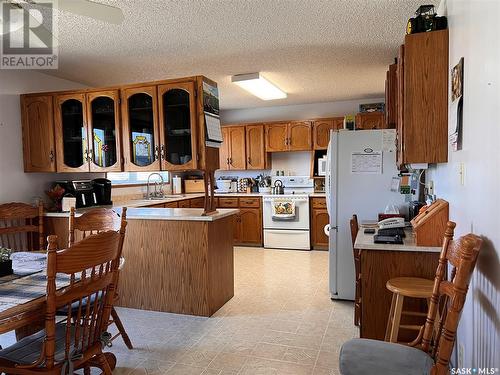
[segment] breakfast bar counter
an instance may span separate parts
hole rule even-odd
[[[118,305],[131,308],[203,316],[210,316],[234,296],[233,239],[233,215],[238,213],[238,209],[218,209],[216,213],[204,216],[203,209],[191,208],[128,208],[126,235],[122,253],[125,261],[120,273],[118,292],[119,296]],[[60,238],[59,247],[64,247],[67,239],[68,213],[55,217],[48,217],[47,234],[57,234]],[[115,212],[121,213],[121,209],[116,207]]]

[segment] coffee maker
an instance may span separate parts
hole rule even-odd
[[[112,205],[111,195],[111,191],[112,185],[111,181],[105,178],[99,178],[92,180],[92,184],[98,205]]]
[[[76,208],[82,208],[89,207],[97,205],[97,200],[96,195],[94,191],[93,185],[91,180],[64,180],[62,181],[56,181],[56,184],[60,185],[65,191],[65,196],[72,196],[76,198]]]

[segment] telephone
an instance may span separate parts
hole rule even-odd
[[[404,218],[400,217],[391,217],[393,218],[388,218],[378,222],[379,229],[399,228],[403,228],[405,227],[405,223]]]

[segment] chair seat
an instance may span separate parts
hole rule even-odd
[[[432,296],[434,281],[428,279],[413,277],[399,277],[388,280],[386,284],[387,289],[394,293],[402,295],[406,297],[421,298],[429,298]]]
[[[420,349],[398,344],[381,341],[365,339],[353,339],[345,342],[341,349],[339,362],[340,372],[343,375],[358,375],[373,374],[396,375],[428,375],[431,369],[434,364],[432,358]]]
[[[0,361],[3,359],[21,365],[28,365],[37,361],[40,356],[45,338],[45,330],[42,330],[34,334],[26,337],[4,349],[0,350]],[[56,324],[55,345],[55,361],[60,362],[64,360],[65,354],[66,323]],[[71,326],[71,342],[73,342],[74,334],[74,328]]]

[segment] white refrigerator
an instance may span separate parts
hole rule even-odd
[[[377,220],[379,213],[383,213],[387,205],[394,205],[399,207],[401,213],[406,214],[405,196],[397,192],[391,191],[391,185],[394,177],[399,176],[396,164],[395,130],[388,130],[332,131],[327,153],[327,169],[325,179],[326,200],[330,221],[329,228],[324,228],[329,235],[329,285],[331,297],[335,299],[354,300],[355,290],[355,275],[351,236],[349,222],[353,214],[357,214],[358,221]]]

